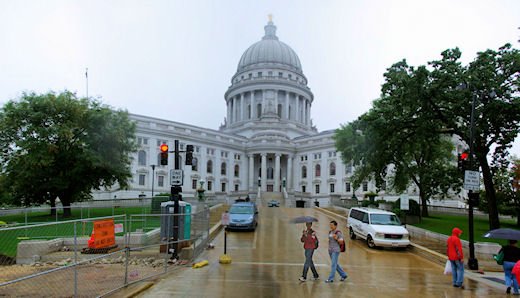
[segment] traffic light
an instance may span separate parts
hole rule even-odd
[[[467,152],[463,152],[458,154],[458,168],[460,171],[464,171],[467,169],[468,169],[469,158],[469,154]]]
[[[168,165],[168,149],[169,149],[167,144],[162,144],[160,147],[161,154],[160,157],[161,157],[160,164],[163,165]]]
[[[186,145],[186,154],[185,165],[192,165],[193,156],[194,146],[192,145]]]

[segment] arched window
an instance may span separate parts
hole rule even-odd
[[[146,166],[146,152],[144,150],[140,150],[138,153],[138,165],[141,166]]]
[[[226,175],[226,164],[224,161],[221,165],[221,175]]]
[[[336,166],[334,162],[332,162],[329,167],[329,175],[331,176],[335,176],[336,174]]]
[[[282,117],[282,105],[280,104],[278,104],[277,109],[277,113],[280,118]]]
[[[192,171],[198,171],[198,162],[197,158],[193,158],[192,161]]]
[[[213,165],[211,160],[208,160],[207,163],[207,173],[211,173],[209,174],[213,173],[212,167]]]
[[[235,165],[234,170],[234,177],[239,177],[239,165]]]
[[[316,177],[320,177],[321,175],[321,168],[320,164],[317,164],[315,167],[315,175]]]
[[[307,178],[307,170],[306,166],[302,166],[301,172],[302,178]]]
[[[272,167],[268,167],[267,170],[267,179],[273,179],[274,177],[274,171]]]

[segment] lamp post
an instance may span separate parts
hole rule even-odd
[[[151,196],[153,200],[154,194],[154,179],[155,175],[154,173],[156,165],[151,164],[153,165],[151,165],[152,169],[152,192]]]

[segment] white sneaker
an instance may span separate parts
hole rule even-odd
[[[299,281],[304,282],[306,281],[306,278],[302,277],[301,278],[300,276]]]
[[[313,277],[312,280],[314,281],[319,280],[319,277]]]

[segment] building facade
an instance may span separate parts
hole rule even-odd
[[[153,194],[170,192],[170,170],[174,168],[174,154],[169,154],[168,166],[160,166],[160,144],[167,143],[172,151],[174,140],[179,140],[181,151],[186,149],[187,144],[194,144],[193,165],[189,166],[184,165],[184,155],[180,154],[180,165],[184,172],[183,197],[196,197],[196,189],[203,186],[206,196],[235,198],[248,195],[252,197],[268,193],[291,200],[304,198],[327,203],[332,198],[343,198],[362,197],[364,193],[376,190],[373,182],[367,181],[354,191],[349,181],[353,171],[352,166],[343,164],[340,153],[335,150],[334,130],[318,132],[311,119],[311,110],[314,98],[298,56],[292,48],[278,39],[275,25],[270,20],[265,27],[265,35],[245,51],[239,61],[236,73],[231,77],[231,84],[224,95],[228,113],[220,128],[214,130],[177,122],[132,114],[131,118],[137,123],[137,139],[139,148],[132,165],[133,179],[128,190],[114,188],[110,191],[94,193],[95,199],[149,197]],[[384,191],[379,190],[379,194],[384,196]]]

